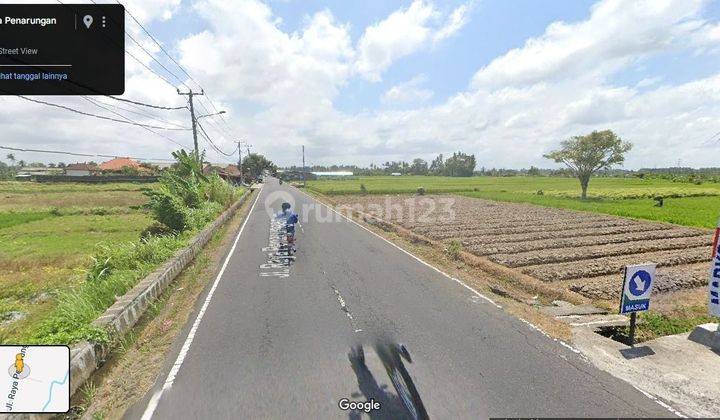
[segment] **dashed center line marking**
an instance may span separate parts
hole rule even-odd
[[[347,306],[345,300],[339,291],[334,285],[330,285],[336,295],[338,301],[340,305],[341,310],[345,313],[349,320],[352,328],[353,328],[354,332],[362,332],[362,329],[358,328],[355,320],[351,312]]]

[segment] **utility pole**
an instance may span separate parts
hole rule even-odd
[[[188,93],[181,93],[179,89],[177,89],[177,93],[180,95],[189,97],[189,106],[191,117],[193,135],[194,145],[194,149],[198,162],[202,164],[200,160],[198,141],[197,134],[197,126],[196,128],[197,121],[195,117],[193,100],[193,96],[198,95],[204,95],[204,89],[199,93],[193,92],[191,88]]]
[[[242,143],[243,142],[239,141],[237,142],[239,155],[238,168],[240,172],[240,177],[241,183],[242,185],[243,178],[242,159]]]
[[[302,146],[302,154],[303,172],[302,170],[303,176],[303,188],[307,187],[306,186],[306,175],[305,156],[305,148],[303,144]]]

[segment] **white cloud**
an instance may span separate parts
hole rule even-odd
[[[475,3],[472,1],[461,5],[455,9],[453,11],[448,18],[446,23],[434,35],[433,40],[437,43],[453,36],[468,23],[469,17],[469,13]]]
[[[432,42],[438,42],[453,35],[467,23],[467,15],[471,4],[464,4],[455,9],[444,23],[442,14],[432,3],[421,0],[415,0],[408,8],[397,10],[385,19],[371,26],[367,27],[357,45],[358,59],[356,64],[357,70],[362,76],[371,81],[380,81],[382,73],[396,60],[413,53]]]
[[[195,8],[211,25],[210,29],[182,40],[179,44],[181,62],[189,71],[208,83],[208,88],[224,96],[248,99],[268,105],[328,105],[327,101],[335,95],[350,73],[349,61],[353,53],[347,26],[336,24],[331,13],[327,11],[319,12],[307,19],[301,32],[286,34],[278,26],[280,22],[266,5],[256,1],[247,1],[237,4],[219,0],[209,0],[198,3]]]
[[[555,22],[548,27],[542,36],[528,40],[523,47],[514,49],[494,60],[475,74],[472,85],[477,88],[536,83],[545,80],[557,80],[580,75],[600,77],[649,54],[682,46],[678,44],[687,40],[700,23],[694,20],[704,2],[700,0],[648,0],[640,1],[606,0],[594,5],[589,19],[578,23]]]
[[[656,76],[654,77],[650,77],[641,79],[636,85],[636,87],[640,87],[641,88],[651,86],[656,84],[662,81],[664,77]]]
[[[424,75],[418,75],[407,81],[394,86],[387,90],[383,95],[382,99],[385,103],[418,104],[425,102],[433,96],[433,90],[421,87],[427,82],[427,77]]]
[[[170,20],[181,3],[181,0],[123,0],[122,2],[128,11],[144,25],[144,24],[156,19],[163,20]]]

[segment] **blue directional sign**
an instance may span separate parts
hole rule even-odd
[[[634,265],[626,266],[621,300],[620,313],[629,313],[649,310],[650,296],[655,277],[656,264],[643,264],[641,265]]]

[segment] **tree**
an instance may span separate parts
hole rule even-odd
[[[456,152],[444,162],[444,175],[454,177],[468,177],[472,176],[476,165],[475,155],[468,155],[461,152]]]
[[[7,161],[8,159],[11,163],[11,166],[14,166],[16,159],[14,155],[14,154],[11,153],[6,155]]]
[[[579,180],[582,190],[581,199],[587,199],[587,190],[590,178],[594,173],[600,170],[609,169],[614,165],[623,163],[627,152],[633,147],[631,143],[622,141],[615,133],[610,130],[594,131],[588,135],[576,136],[561,142],[561,148],[544,155],[545,158],[551,159],[558,163],[564,163]]]
[[[444,165],[443,156],[444,155],[440,154],[432,161],[429,168],[429,172],[434,175],[442,175],[444,170]]]
[[[12,179],[15,175],[16,173],[15,169],[11,166],[10,166],[3,162],[0,162],[0,180],[8,180]]]
[[[424,160],[419,158],[415,158],[409,168],[409,172],[415,175],[428,175],[428,163]]]
[[[244,157],[242,161],[242,169],[244,174],[250,177],[256,178],[262,175],[263,171],[267,170],[274,174],[277,170],[276,165],[262,155],[253,153]]]
[[[393,161],[391,162],[387,162],[383,164],[384,169],[383,169],[386,174],[399,173],[403,173],[403,163],[405,162],[397,162]]]

